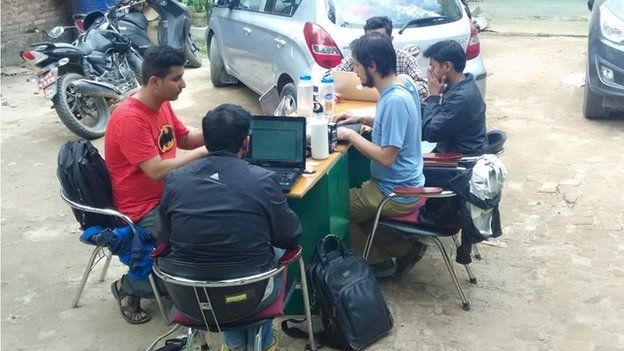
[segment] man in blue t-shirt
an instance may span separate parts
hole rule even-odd
[[[343,115],[336,119],[340,124],[361,123],[372,126],[372,142],[367,140],[358,133],[344,127],[338,128],[338,138],[349,142],[371,161],[371,173],[372,179],[364,183],[360,189],[350,189],[351,244],[355,250],[362,253],[373,220],[378,206],[394,187],[420,187],[424,185],[423,162],[421,147],[421,113],[417,87],[410,77],[396,75],[396,55],[390,39],[374,33],[359,38],[351,43],[352,56],[355,62],[355,70],[364,86],[377,88],[381,95],[376,106],[376,114],[374,118]],[[386,230],[379,228],[368,259],[375,270],[378,277],[406,273],[423,254],[423,246],[397,232]],[[416,198],[395,198],[386,204],[382,212],[383,216],[396,216],[412,212],[416,204]]]

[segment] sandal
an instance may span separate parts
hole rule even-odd
[[[121,278],[120,280],[113,282],[111,286],[111,290],[114,297],[118,302],[121,314],[124,320],[131,324],[140,324],[145,323],[152,318],[140,307],[140,298],[133,296],[121,291],[118,286],[118,283],[121,283]],[[142,314],[146,316],[140,319],[134,319],[131,317],[135,317]],[[122,302],[126,298],[126,305]]]

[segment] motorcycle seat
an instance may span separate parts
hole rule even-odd
[[[80,45],[77,46],[69,43],[66,43],[59,42],[53,44],[58,48],[71,49],[79,51],[84,55],[88,55],[93,51],[88,46]]]

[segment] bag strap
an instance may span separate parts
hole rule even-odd
[[[330,260],[328,256],[328,252],[335,251],[339,251],[339,255],[344,258],[345,254],[344,247],[342,244],[341,240],[336,237],[334,234],[329,234],[326,236],[317,243],[317,251],[320,261],[323,266],[327,266],[327,265]],[[327,250],[327,246],[331,244],[334,247],[330,250]]]
[[[292,326],[292,327],[288,326],[288,322],[300,324],[305,322],[306,318],[301,319],[286,319],[281,322],[281,328],[284,333],[288,336],[297,339],[308,339],[308,334],[296,327]],[[327,344],[323,341],[325,341],[327,337],[325,331],[322,332],[314,333],[314,337],[317,343],[317,350],[323,347]],[[305,349],[308,350],[310,349],[310,345],[306,344]]]

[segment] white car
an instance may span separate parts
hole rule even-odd
[[[367,19],[373,16],[388,16],[394,23],[393,44],[400,48],[417,46],[419,54],[417,58],[424,75],[430,63],[421,55],[430,45],[443,40],[452,39],[458,41],[466,51],[467,59],[466,72],[472,73],[483,95],[486,87],[486,73],[481,54],[478,33],[470,18],[463,2],[459,0],[217,0],[208,24],[207,43],[209,50],[212,84],[217,87],[241,82],[260,95],[276,84],[281,96],[290,95],[296,99],[296,83],[301,74],[310,74],[316,86],[324,73],[337,65],[345,55],[350,55],[349,43],[364,34],[363,26]]]

